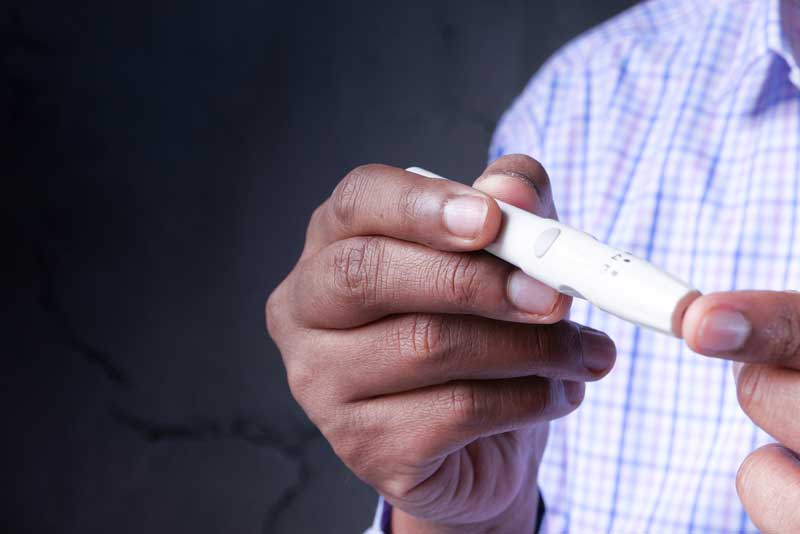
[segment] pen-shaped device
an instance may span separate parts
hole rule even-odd
[[[525,273],[562,293],[587,300],[602,309],[627,321],[681,338],[681,325],[684,313],[691,302],[701,294],[696,289],[644,260],[600,242],[593,236],[552,219],[543,218],[500,201],[496,200],[503,214],[503,222],[497,239],[484,250],[518,267]],[[410,167],[408,171],[431,178],[444,178],[419,167]]]

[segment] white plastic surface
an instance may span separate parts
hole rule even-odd
[[[561,233],[560,229],[553,227],[539,234],[534,244],[534,252],[537,258],[542,258],[549,250],[552,245],[557,239]]]
[[[685,308],[699,293],[692,287],[651,264],[630,254],[602,243],[588,234],[554,220],[543,218],[497,200],[504,215],[503,225],[496,241],[485,250],[518,267],[527,274],[564,293],[584,298],[598,307],[623,319],[674,336],[681,336],[680,325]],[[541,257],[537,256],[537,240],[541,237],[546,240],[551,238],[556,230],[560,231]],[[432,178],[443,178],[419,167],[410,167],[408,171]]]

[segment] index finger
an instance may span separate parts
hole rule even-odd
[[[333,242],[356,236],[380,235],[417,243],[444,251],[469,251],[482,249],[494,240],[500,228],[502,214],[495,201],[485,193],[456,182],[431,178],[390,166],[374,164],[359,167],[350,172],[338,185],[331,196],[314,214],[307,237],[306,252],[314,252]]]
[[[788,291],[737,291],[705,295],[697,299],[689,306],[684,317],[683,328],[684,337],[689,347],[699,353],[738,361],[778,365],[791,368],[800,369],[800,293]]]

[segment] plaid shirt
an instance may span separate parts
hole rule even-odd
[[[541,69],[502,119],[491,146],[491,160],[507,153],[528,153],[543,163],[549,172],[560,219],[660,266],[707,293],[737,289],[784,289],[800,287],[800,72],[797,57],[800,46],[800,1],[794,0],[651,0],[633,8],[570,43]],[[607,332],[618,343],[617,367],[602,381],[588,385],[584,403],[574,414],[554,422],[538,479],[546,506],[543,533],[727,533],[756,531],[740,504],[735,488],[735,473],[747,453],[770,440],[740,410],[729,362],[695,355],[679,340],[642,330],[576,299],[570,318]],[[384,508],[382,502],[372,531],[380,531]]]

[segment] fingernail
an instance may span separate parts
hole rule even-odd
[[[444,224],[451,233],[459,237],[466,238],[473,238],[479,234],[484,225],[488,211],[488,204],[485,198],[474,195],[466,195],[453,198],[447,201],[444,207]]]
[[[515,270],[509,277],[507,285],[507,295],[510,302],[518,309],[525,312],[539,315],[543,315],[551,313],[555,307],[558,294],[555,290],[530,277],[519,270]]]
[[[703,352],[719,353],[736,351],[742,348],[751,332],[751,326],[748,320],[738,311],[726,309],[712,309],[706,314],[701,323],[696,341],[698,348]]]
[[[580,382],[566,380],[563,384],[565,397],[568,402],[572,405],[577,405],[582,402],[585,392],[585,385]]]
[[[605,334],[596,330],[586,327],[580,327],[583,359],[584,366],[591,372],[595,374],[602,373],[612,367],[616,357],[616,347],[612,340]]]
[[[480,179],[479,182],[482,188],[491,189],[495,187],[502,187],[510,181],[508,180],[516,180],[522,182],[538,195],[535,183],[530,179],[518,173],[508,173],[504,174],[493,174]]]

